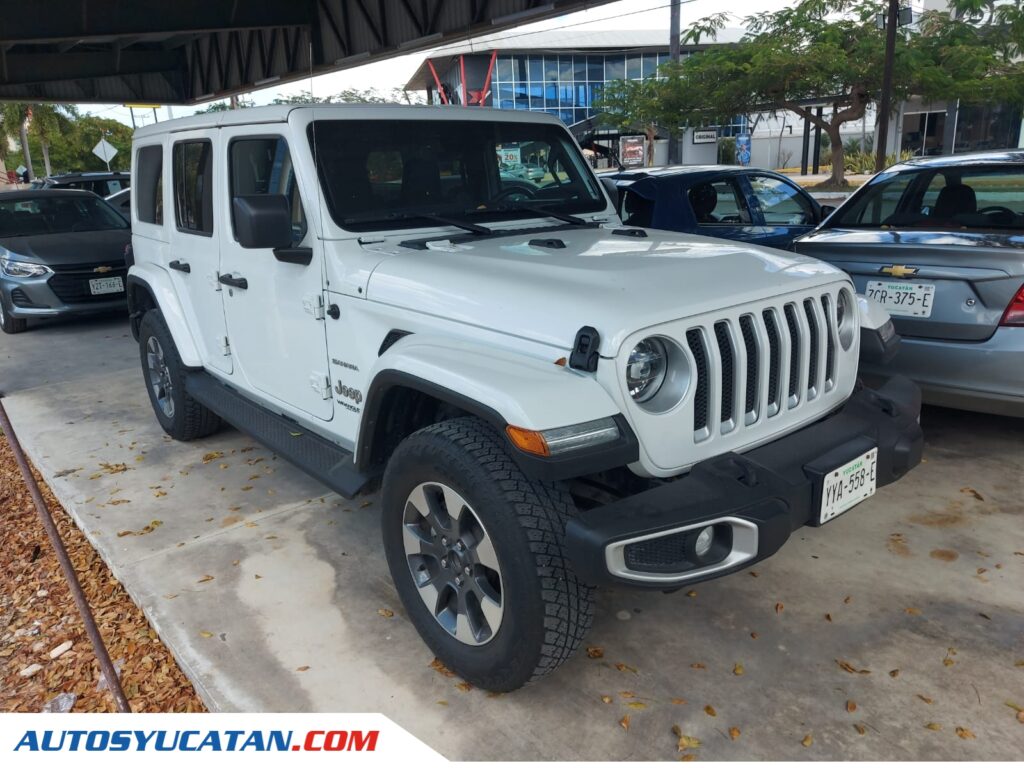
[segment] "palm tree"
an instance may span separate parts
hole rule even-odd
[[[30,127],[35,136],[40,140],[46,176],[52,175],[49,151],[52,138],[66,129],[68,120],[77,119],[79,115],[77,107],[72,104],[33,104],[31,108],[31,116]]]
[[[31,105],[17,102],[7,102],[0,105],[0,120],[2,120],[3,131],[6,136],[13,138],[15,134],[14,126],[18,125],[18,133],[23,154],[25,165],[28,170],[28,178],[34,178],[34,174],[28,140],[27,126]]]

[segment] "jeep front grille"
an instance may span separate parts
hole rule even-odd
[[[783,302],[749,313],[716,319],[686,330],[686,342],[694,361],[695,385],[693,407],[693,433],[695,442],[761,423],[812,402],[836,387],[836,349],[837,333],[834,316],[834,298],[830,293]]]

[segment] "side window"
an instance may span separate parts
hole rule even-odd
[[[115,180],[108,180],[106,183],[106,196],[114,194],[122,189],[122,185],[120,180],[113,179]]]
[[[815,223],[815,215],[813,206],[799,189],[793,185],[772,177],[752,175],[749,179],[753,192],[762,211],[766,225],[811,225]]]
[[[177,227],[183,231],[210,236],[213,232],[213,210],[212,187],[213,168],[212,159],[212,143],[207,140],[179,142],[173,146],[172,161],[175,214]]]
[[[162,183],[163,173],[162,169],[163,147],[159,145],[141,147],[138,151],[136,157],[136,164],[138,180],[138,185],[136,190],[133,194],[137,201],[137,216],[140,221],[159,225],[163,225],[163,194]]]
[[[231,196],[282,195],[288,199],[291,213],[293,243],[297,243],[303,239],[308,228],[287,143],[282,137],[263,137],[248,139],[238,139],[231,142],[229,151],[230,163]]]
[[[727,225],[750,224],[752,220],[745,198],[734,179],[722,179],[717,181],[701,183],[691,188],[686,194],[698,225]]]

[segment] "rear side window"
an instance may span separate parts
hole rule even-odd
[[[291,213],[293,244],[301,241],[306,233],[306,222],[287,141],[280,137],[261,137],[263,138],[239,139],[230,142],[230,164],[231,196],[282,195],[288,199]]]
[[[694,216],[699,225],[723,225],[750,224],[752,220],[746,201],[735,180],[730,178],[694,185],[687,193],[687,197],[693,210]]]
[[[163,174],[162,170],[163,150],[162,145],[141,147],[138,151],[136,157],[136,163],[138,182],[134,195],[137,201],[137,216],[140,221],[159,225],[163,225],[163,195],[162,182]]]
[[[213,206],[212,183],[213,170],[212,157],[212,143],[206,140],[181,142],[174,145],[172,159],[175,213],[177,227],[181,230],[192,233],[209,236],[213,234]]]

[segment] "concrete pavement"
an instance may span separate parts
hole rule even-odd
[[[1024,516],[1020,488],[1024,472],[1024,422],[934,409],[924,413],[927,462],[907,478],[822,529],[802,529],[775,557],[747,571],[671,595],[615,590],[602,591],[589,645],[603,649],[603,659],[580,654],[547,680],[504,697],[466,690],[430,667],[432,657],[403,614],[380,551],[376,495],[344,501],[237,432],[227,430],[194,444],[171,443],[158,428],[144,391],[135,346],[122,319],[41,325],[19,336],[0,336],[0,391],[24,445],[52,487],[148,617],[211,708],[226,711],[380,711],[452,759],[676,759],[673,725],[701,741],[697,756],[709,759],[1014,759],[1024,752],[1024,729],[1006,702],[1024,702]]]

